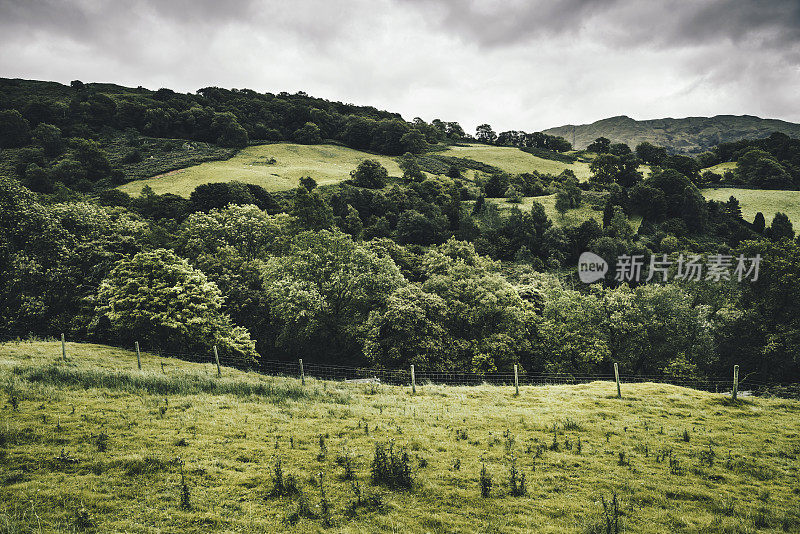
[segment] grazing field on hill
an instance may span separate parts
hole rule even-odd
[[[208,162],[146,179],[130,182],[118,188],[132,195],[139,194],[144,185],[149,185],[157,194],[172,193],[188,197],[195,187],[205,183],[236,180],[259,185],[270,191],[278,191],[296,188],[302,176],[311,176],[321,185],[337,183],[348,178],[351,171],[355,169],[362,160],[369,159],[378,160],[389,172],[390,176],[401,176],[402,172],[392,157],[375,155],[336,145],[304,145],[283,143],[246,147],[229,160]],[[275,162],[269,163],[273,157]]]
[[[739,200],[743,217],[748,221],[752,222],[757,212],[762,212],[768,225],[770,224],[776,212],[786,213],[795,228],[800,228],[800,191],[773,190],[726,188],[718,188],[716,189],[703,189],[702,192],[706,199],[727,202],[731,195]]]
[[[573,170],[580,181],[586,181],[591,174],[588,164],[580,161],[570,164],[542,158],[535,156],[513,147],[502,147],[472,144],[468,146],[453,146],[442,152],[441,155],[467,158],[494,166],[512,174],[517,174],[534,171],[556,175],[568,168]]]
[[[596,210],[592,206],[585,202],[578,208],[567,210],[563,216],[555,209],[556,194],[543,196],[533,197],[523,197],[522,202],[517,204],[508,202],[506,199],[496,198],[487,198],[486,201],[493,203],[502,211],[507,211],[516,207],[523,211],[529,211],[534,201],[541,203],[544,207],[547,215],[556,225],[564,227],[574,226],[578,226],[585,221],[591,218],[595,219],[602,227],[603,214],[602,210]],[[630,218],[630,223],[634,231],[637,231],[641,223],[641,217],[636,216]]]
[[[737,165],[737,162],[724,162],[713,166],[702,169],[701,172],[710,171],[722,175],[727,171],[734,171]]]
[[[606,532],[602,502],[610,506],[616,496],[621,526],[625,532],[797,532],[800,527],[800,472],[800,402],[749,397],[733,403],[725,396],[658,384],[623,385],[623,399],[616,399],[613,383],[599,382],[574,386],[522,387],[517,397],[510,386],[453,387],[421,385],[414,396],[407,387],[274,378],[224,368],[220,379],[212,366],[143,355],[143,371],[137,371],[135,353],[96,345],[67,343],[68,362],[60,362],[59,343],[15,342],[0,345],[0,457],[0,523],[6,532],[50,531],[203,532],[500,532]],[[484,480],[492,479],[486,498],[481,496],[481,471],[485,465]]]

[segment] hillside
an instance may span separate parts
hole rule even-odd
[[[321,185],[337,183],[350,177],[350,173],[365,159],[376,159],[389,171],[390,176],[401,176],[402,172],[392,157],[376,155],[336,145],[303,145],[288,143],[276,143],[246,147],[229,160],[208,162],[122,185],[118,189],[133,195],[139,194],[144,185],[149,185],[157,194],[172,193],[187,197],[199,185],[211,182],[225,182],[234,180],[259,185],[271,192],[297,188],[300,177],[311,176]]]
[[[677,153],[692,154],[704,152],[718,143],[767,137],[772,132],[781,132],[793,137],[800,137],[800,125],[775,119],[764,119],[752,116],[717,115],[713,117],[690,117],[678,119],[669,118],[638,121],[626,116],[613,117],[582,125],[566,125],[548,129],[544,133],[563,137],[574,144],[575,148],[584,149],[598,137],[605,137],[614,142],[625,142],[632,148],[644,141],[667,148]]]
[[[196,186],[207,183],[237,180],[262,186],[269,191],[278,191],[296,188],[301,177],[310,175],[321,185],[335,184],[350,177],[350,173],[365,159],[378,160],[388,171],[390,176],[401,176],[402,172],[394,158],[336,145],[306,145],[291,143],[275,143],[245,147],[233,157],[222,161],[211,161],[124,184],[117,188],[131,195],[139,194],[143,186],[148,185],[158,194],[171,193],[188,197]],[[544,174],[556,175],[566,169],[572,169],[580,181],[586,181],[590,174],[588,164],[583,162],[565,163],[546,159],[532,155],[514,147],[499,147],[476,144],[451,147],[422,157],[434,160],[439,169],[430,169],[434,172],[444,173],[449,166],[436,158],[441,158],[448,161],[465,161],[464,168],[468,170],[474,161],[513,174],[537,171]],[[474,173],[467,171],[465,176],[470,178]]]
[[[733,405],[726,396],[653,383],[623,385],[623,400],[615,399],[613,383],[601,382],[572,386],[522,387],[517,398],[510,387],[467,387],[421,386],[413,396],[409,388],[329,382],[268,377],[223,368],[223,378],[216,378],[213,367],[143,354],[143,371],[136,370],[136,354],[99,345],[67,344],[68,362],[59,362],[59,343],[23,342],[0,344],[0,381],[3,403],[0,448],[4,467],[0,475],[0,523],[7,532],[47,531],[203,532],[503,532],[605,532],[601,504],[617,497],[622,528],[628,532],[799,532],[797,472],[799,402],[748,397]],[[370,468],[377,445],[388,444],[413,481],[410,489],[371,483]],[[511,463],[525,480],[525,494],[510,496]],[[481,498],[479,479],[483,464],[493,483],[487,498]],[[276,493],[275,466],[279,458],[282,482]]]
[[[706,199],[727,202],[732,195],[739,200],[743,218],[749,222],[752,222],[757,212],[761,212],[764,216],[767,224],[770,225],[776,212],[781,212],[787,215],[795,228],[800,227],[800,191],[792,191],[731,188],[709,188],[700,190]]]

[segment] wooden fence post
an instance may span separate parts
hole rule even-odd
[[[140,355],[140,350],[139,343],[137,340],[135,343],[136,354],[137,356],[137,361],[138,369],[140,370],[142,369]]]
[[[300,359],[299,360],[299,367],[301,379],[301,384],[305,386],[305,382],[304,371],[303,362],[302,358]]]
[[[616,382],[617,392],[617,397],[621,399],[621,392],[619,375],[618,366],[618,365],[615,361],[614,366],[615,378]]]
[[[413,363],[410,367],[411,376],[412,390],[412,394],[416,394],[415,379],[415,369]]]
[[[732,398],[733,402],[737,400],[738,391],[739,373],[739,365],[734,365],[733,372],[733,379]]]
[[[214,347],[214,352],[218,375],[216,376],[221,377],[221,371],[218,354],[217,346],[215,344]]]
[[[516,394],[518,397],[519,393],[518,372],[518,365],[514,363],[514,377]]]

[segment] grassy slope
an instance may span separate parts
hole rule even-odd
[[[118,188],[130,194],[138,194],[144,185],[150,185],[156,193],[173,193],[188,197],[196,186],[211,182],[236,180],[260,185],[271,191],[287,190],[297,187],[299,179],[304,176],[311,176],[321,185],[337,183],[349,177],[349,173],[357,167],[360,162],[366,159],[377,159],[394,177],[402,174],[393,158],[375,155],[336,145],[303,145],[284,143],[246,147],[230,160],[209,162],[147,179],[130,182]],[[275,158],[278,162],[273,165],[264,164],[270,158]]]
[[[153,532],[179,531],[322,532],[320,519],[303,519],[292,527],[284,519],[297,508],[296,497],[269,498],[275,456],[282,458],[284,474],[297,476],[313,510],[319,511],[319,489],[309,481],[320,469],[326,473],[326,491],[333,508],[333,532],[591,532],[599,517],[600,498],[616,491],[622,500],[623,520],[628,532],[754,532],[759,524],[762,532],[798,531],[800,520],[798,473],[800,402],[751,398],[732,405],[721,396],[657,384],[623,385],[624,400],[613,398],[613,384],[599,382],[577,386],[523,387],[518,398],[511,388],[422,386],[413,397],[407,388],[308,381],[304,389],[292,378],[270,378],[224,369],[224,378],[216,379],[212,366],[162,360],[144,354],[144,372],[137,371],[132,353],[94,345],[68,344],[69,362],[57,364],[58,343],[37,342],[0,344],[0,383],[4,407],[1,412],[0,524],[8,531],[66,531],[78,527],[76,512],[84,507],[98,531]],[[409,449],[416,484],[412,492],[396,492],[369,484],[368,473],[375,442],[391,440]],[[383,510],[360,508],[353,518],[343,513],[354,496],[334,458],[343,448],[356,456],[356,470],[364,495],[383,494]],[[514,452],[527,479],[529,496],[508,496],[508,451]],[[480,498],[478,480],[482,457],[495,482],[490,499]],[[179,458],[184,461],[193,511],[181,511]],[[671,472],[669,459],[655,459],[660,451],[670,449],[682,472]],[[108,435],[108,449],[101,453],[95,443],[102,432]],[[713,465],[701,464],[701,452],[714,451]],[[320,459],[319,435],[325,433],[328,453]],[[19,399],[18,411],[11,411],[9,392]],[[534,460],[534,451],[544,445],[543,456]],[[558,450],[551,450],[555,425]],[[78,385],[65,385],[68,376]],[[575,450],[580,437],[583,452]],[[215,383],[220,391],[206,391]],[[680,439],[685,430],[691,441]]]
[[[562,216],[555,208],[556,194],[536,197],[523,197],[522,202],[518,204],[510,203],[506,199],[492,198],[485,199],[489,202],[495,203],[501,211],[511,210],[515,206],[525,212],[529,211],[534,201],[541,203],[544,207],[547,215],[556,225],[564,227],[574,226],[578,226],[588,219],[593,218],[602,226],[603,214],[602,210],[595,210],[588,203],[584,203],[578,208],[569,210]],[[631,225],[636,232],[641,224],[641,217],[636,216],[630,218]]]
[[[722,175],[727,171],[734,171],[737,165],[737,162],[725,162],[709,167],[702,169],[701,172],[710,171]]]
[[[715,189],[703,189],[702,192],[707,200],[727,201],[731,195],[739,200],[744,218],[751,222],[758,211],[762,212],[768,225],[770,224],[776,212],[786,213],[796,229],[800,226],[800,191],[769,190],[728,188],[719,188]]]
[[[492,165],[513,174],[536,171],[556,175],[568,168],[572,169],[580,181],[586,181],[591,174],[587,163],[577,162],[571,164],[540,158],[527,153],[513,147],[499,147],[476,144],[466,146],[454,146],[445,151],[441,152],[442,155],[459,157],[471,159]]]

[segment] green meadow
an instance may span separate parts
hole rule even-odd
[[[580,181],[586,181],[591,174],[588,163],[578,161],[570,164],[538,157],[513,147],[502,147],[477,144],[471,144],[464,146],[453,146],[442,152],[440,155],[467,158],[494,166],[511,174],[518,174],[536,171],[543,173],[556,175],[567,169],[571,169]]]
[[[748,221],[752,222],[757,212],[762,212],[768,225],[770,224],[776,212],[783,212],[788,216],[795,228],[800,227],[800,191],[750,189],[728,188],[718,188],[714,189],[705,189],[701,191],[706,199],[727,202],[732,195],[739,200],[743,217]]]
[[[349,178],[351,172],[365,159],[377,160],[389,171],[390,176],[401,176],[402,172],[393,158],[368,153],[336,145],[303,145],[288,143],[277,143],[246,147],[228,160],[207,162],[145,179],[133,181],[122,185],[119,189],[132,195],[137,195],[145,185],[149,185],[157,194],[170,193],[188,197],[196,186],[206,183],[235,180],[259,185],[271,192],[297,188],[300,177],[311,176],[321,185],[335,184]]]
[[[594,209],[592,205],[586,202],[577,208],[567,210],[563,215],[558,212],[555,207],[556,199],[556,194],[534,197],[522,197],[521,203],[513,203],[501,198],[487,198],[486,201],[495,204],[501,212],[506,212],[516,207],[525,212],[530,210],[534,201],[542,204],[548,217],[554,224],[564,227],[578,226],[590,218],[596,220],[602,227],[603,215],[602,210]],[[641,217],[637,216],[632,216],[629,220],[634,231],[636,231],[641,223]]]
[[[67,343],[67,361],[62,361],[58,342],[11,342],[0,345],[0,529],[4,532],[213,532],[604,533],[609,519],[618,521],[621,532],[800,532],[800,401],[745,397],[733,403],[728,396],[651,383],[623,384],[621,400],[610,381],[568,386],[522,386],[518,397],[511,386],[458,387],[420,384],[413,395],[409,387],[348,383],[266,376],[223,367],[219,378],[214,366],[142,354],[142,371],[137,370],[135,353],[98,345]]]

